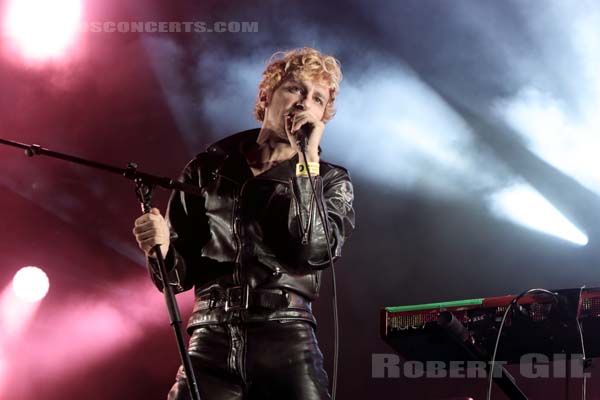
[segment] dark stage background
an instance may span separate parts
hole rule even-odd
[[[133,160],[145,171],[174,178],[189,159],[212,142],[233,132],[258,126],[251,115],[261,71],[274,51],[309,45],[339,57],[344,73],[337,115],[326,129],[323,158],[349,167],[355,185],[357,226],[337,267],[341,335],[338,398],[424,399],[485,398],[484,379],[371,378],[371,354],[393,352],[378,337],[380,307],[515,294],[532,287],[553,289],[600,285],[598,175],[600,80],[595,76],[600,66],[600,6],[593,2],[457,0],[349,1],[227,1],[89,0],[82,2],[82,21],[197,21],[256,22],[257,32],[180,32],[132,33],[80,31],[65,53],[50,60],[23,56],[9,30],[10,2],[3,2],[0,74],[0,137],[41,146],[123,167]],[[4,400],[57,399],[163,399],[171,386],[179,361],[161,296],[148,280],[143,258],[131,234],[132,222],[140,213],[132,184],[116,176],[46,158],[27,159],[21,150],[0,145],[0,285],[5,292],[16,270],[29,264],[43,268],[50,278],[50,290],[33,315],[20,314],[23,324],[17,335],[0,334],[0,398]],[[330,277],[328,272],[316,309],[319,339],[331,374],[333,347]],[[565,399],[563,379],[517,379],[531,399]],[[594,368],[588,384],[588,399],[600,399],[600,383]],[[62,29],[61,14],[47,16],[52,25],[39,41]],[[189,314],[192,300],[188,293],[179,297],[186,318]],[[164,211],[168,193],[156,192],[155,204]],[[571,381],[570,398],[580,398],[580,380]],[[41,22],[32,16],[24,22],[31,31]],[[496,389],[494,399],[506,398]]]

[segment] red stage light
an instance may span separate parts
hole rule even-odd
[[[46,274],[40,268],[29,266],[21,269],[16,273],[13,279],[13,290],[16,296],[20,299],[27,302],[36,302],[44,298],[49,289],[49,280]]]
[[[6,36],[13,40],[19,52],[29,59],[41,60],[61,57],[68,48],[72,44],[81,25],[81,19],[82,9],[81,0],[10,0],[7,10],[5,24]]]
[[[6,370],[6,366],[1,343],[0,345],[0,394],[1,396],[4,392],[5,382]]]

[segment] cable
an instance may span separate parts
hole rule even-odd
[[[333,297],[332,295],[334,326],[334,358],[333,367],[332,390],[332,400],[335,400],[337,388],[338,365],[339,355],[339,323],[337,297],[337,289],[335,272],[329,234],[328,226],[324,217],[325,211],[324,209],[325,205],[319,203],[310,170],[308,167],[306,154],[304,146],[301,146],[301,151],[305,162],[309,180],[321,222],[325,233],[330,267],[332,272],[332,285]],[[323,205],[323,211],[321,208]]]
[[[581,343],[582,357],[583,357],[582,361],[583,365],[582,395],[582,400],[586,400],[586,394],[587,378],[585,370],[587,362],[584,340],[582,329],[580,321],[580,314],[582,307],[582,293],[586,285],[583,285],[580,289],[579,293],[577,314],[576,317],[576,323],[578,330]],[[568,365],[567,368],[571,368]]]
[[[505,322],[507,316],[512,307],[524,296],[536,292],[540,292],[552,295],[554,299],[558,302],[557,295],[554,293],[545,289],[535,288],[537,289],[531,289],[524,292],[515,297],[509,304],[505,311],[503,316],[501,322],[497,336],[491,361],[491,365],[489,373],[488,388],[486,399],[491,400],[491,394],[493,378],[493,374],[497,352],[501,335]]]

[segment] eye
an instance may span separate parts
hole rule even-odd
[[[324,103],[322,99],[323,98],[318,97],[314,99],[316,100],[316,102],[321,105],[325,104]]]
[[[299,92],[301,91],[300,87],[296,86],[290,86],[289,88],[290,92]]]

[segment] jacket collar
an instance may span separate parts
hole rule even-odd
[[[251,146],[255,145],[260,130],[258,128],[237,133],[221,140],[209,146],[207,152],[224,156],[223,161],[216,171],[216,173],[240,184],[252,178],[259,179],[279,181],[287,181],[295,175],[295,167],[299,159],[297,154],[292,158],[254,177],[250,168],[244,155],[244,150]]]

